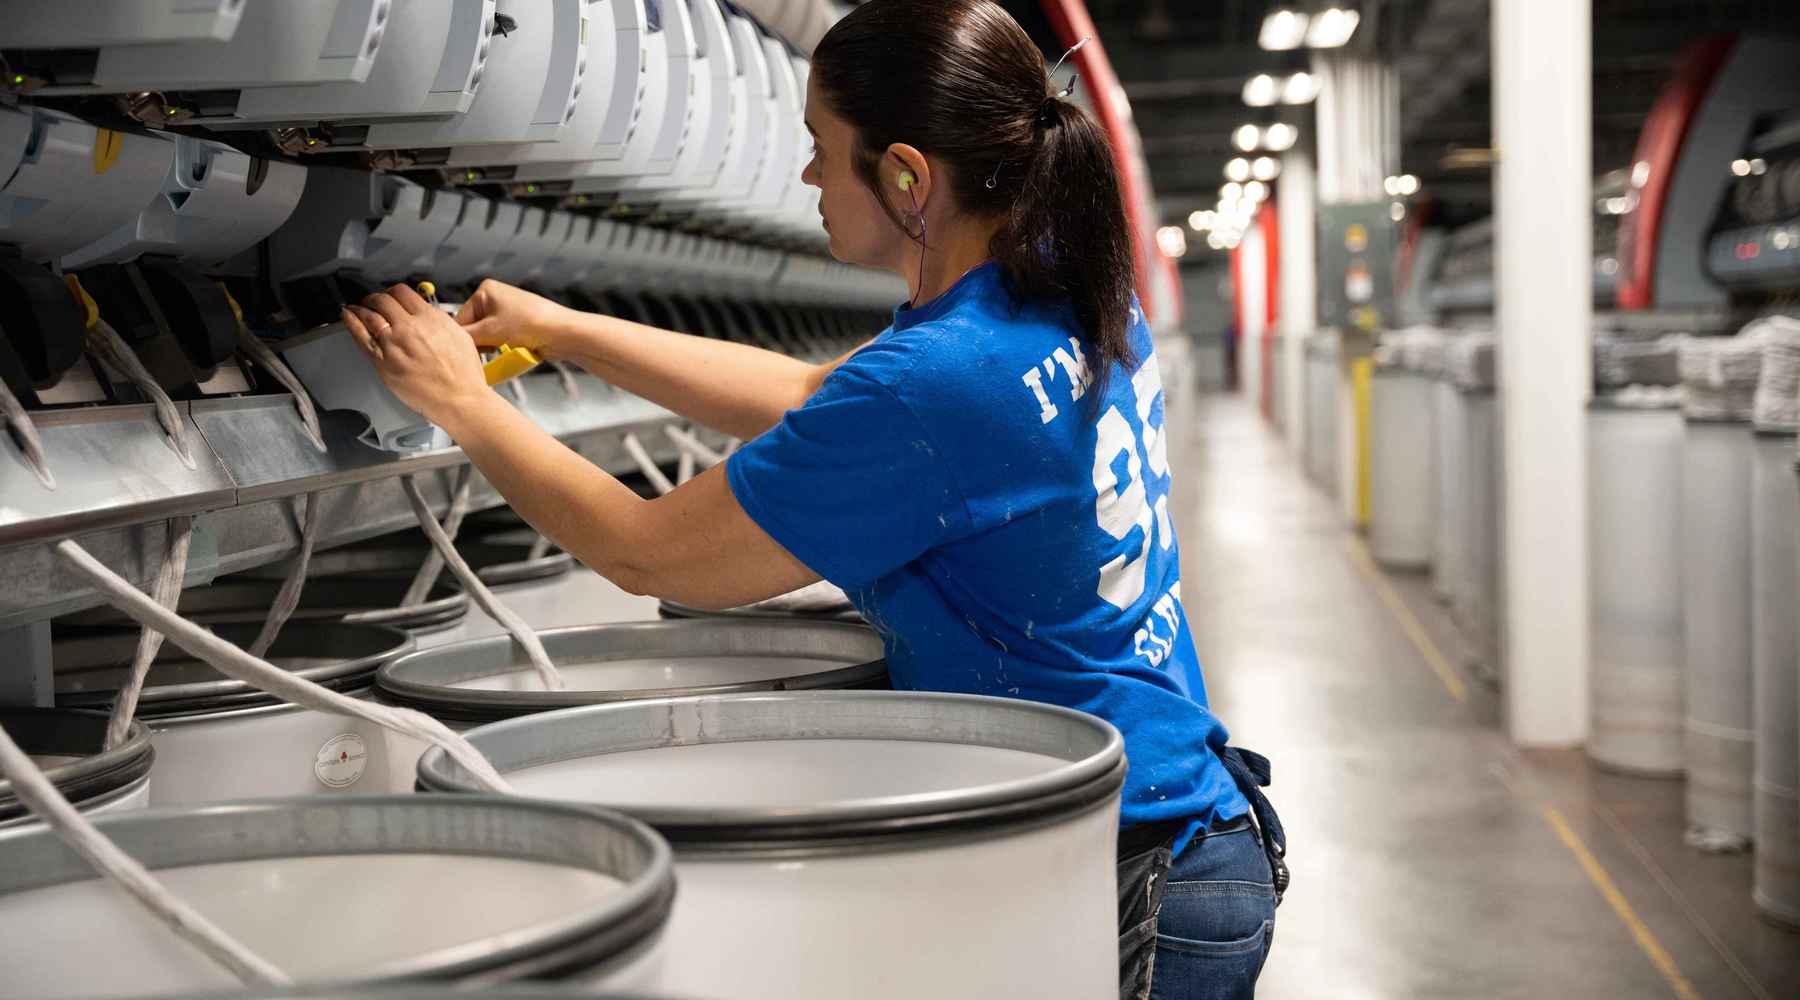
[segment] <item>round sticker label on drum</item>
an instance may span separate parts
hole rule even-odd
[[[320,782],[330,788],[345,788],[358,781],[366,769],[368,757],[367,746],[362,736],[352,733],[346,733],[331,738],[321,747],[316,756],[313,767],[315,775]]]

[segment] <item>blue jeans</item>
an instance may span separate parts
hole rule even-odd
[[[1157,936],[1150,997],[1154,1000],[1237,1000],[1254,997],[1256,981],[1273,941],[1276,896],[1272,871],[1257,830],[1249,824],[1227,824],[1224,829],[1199,834],[1174,861],[1165,884],[1157,917]]]

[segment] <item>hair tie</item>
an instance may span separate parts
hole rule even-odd
[[[1072,74],[1070,82],[1064,89],[1045,98],[1039,107],[1038,123],[1041,128],[1050,128],[1056,124],[1056,104],[1074,93],[1080,74]]]

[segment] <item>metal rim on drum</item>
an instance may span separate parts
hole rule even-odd
[[[574,568],[575,560],[569,553],[557,552],[535,559],[526,558],[529,552],[528,546],[491,544],[478,539],[458,541],[457,550],[482,581],[494,587],[543,580],[567,574]],[[323,576],[349,576],[369,573],[390,574],[415,572],[432,550],[429,544],[409,542],[376,545],[367,544],[316,553],[311,557],[315,574]],[[286,563],[278,563],[266,571],[273,574],[284,572]]]
[[[149,774],[155,757],[148,730],[139,722],[133,721],[123,742],[110,750],[103,747],[109,717],[106,713],[44,708],[0,708],[0,725],[27,754],[34,756],[73,756],[81,759],[44,768],[45,776],[72,802],[78,806],[109,796],[139,781]],[[0,779],[0,825],[23,819],[30,813],[14,793],[11,781]]]
[[[1126,765],[1121,734],[1106,721],[1068,708],[1021,700],[946,693],[830,691],[670,698],[572,708],[478,727],[464,735],[503,773],[581,757],[686,746],[764,741],[859,740],[947,743],[1026,752],[1063,761],[1046,773],[945,791],[870,797],[804,807],[721,806],[704,804],[620,808],[652,825],[683,852],[812,852],[890,848],[896,840],[1005,833],[1078,815],[1116,795],[1123,784]],[[465,772],[435,747],[418,762],[419,785],[425,790],[470,791],[475,787]]]
[[[367,688],[378,667],[414,649],[414,638],[402,630],[385,626],[316,622],[289,622],[264,658],[280,667],[291,661],[330,658],[329,662],[291,670],[296,675],[348,694]],[[152,667],[139,703],[139,717],[154,720],[224,710],[287,704],[249,684],[222,676],[172,643],[165,643]],[[87,630],[67,640],[58,640],[56,681],[58,705],[68,707],[110,706],[136,643],[137,629]],[[215,625],[211,631],[236,646],[247,647],[253,642],[261,626],[245,622]],[[158,683],[159,670],[165,676],[196,673],[203,679],[180,678]],[[97,684],[81,683],[98,673]]]
[[[449,573],[431,589],[425,601],[411,607],[399,607],[411,583],[411,576],[396,574],[366,574],[355,576],[310,575],[299,600],[290,622],[320,621],[391,626],[421,633],[450,628],[467,616],[471,600]],[[276,599],[283,582],[273,577],[234,576],[182,591],[178,612],[189,620],[204,624],[261,623]],[[130,619],[118,610],[102,607],[58,619],[58,626],[134,626]]]
[[[142,998],[144,1000],[467,1000],[472,994],[468,989],[447,985],[434,987],[427,984],[408,984],[395,986],[374,985],[368,988],[357,986],[304,986],[264,991],[168,995]],[[647,994],[597,993],[581,989],[555,989],[542,984],[516,988],[483,986],[478,996],[500,1000],[663,1000]]]
[[[658,614],[665,619],[684,620],[729,619],[824,621],[859,623],[864,621],[860,613],[853,607],[844,610],[811,612],[773,609],[750,606],[726,609],[704,609],[664,599],[659,601]]]
[[[420,710],[439,718],[463,722],[493,722],[558,709],[624,701],[751,692],[837,688],[864,688],[881,684],[888,673],[879,636],[865,626],[838,622],[699,619],[606,624],[540,631],[537,635],[554,663],[625,661],[671,657],[793,657],[797,663],[839,662],[843,665],[824,670],[798,670],[791,676],[692,686],[618,690],[498,691],[455,687],[462,682],[532,669],[510,635],[493,636],[416,651],[389,662],[376,672],[375,688],[383,700]]]
[[[480,976],[483,982],[557,976],[591,968],[652,938],[666,922],[675,893],[672,853],[667,843],[639,820],[593,807],[494,795],[410,796],[249,799],[188,808],[156,809],[95,819],[103,832],[149,870],[327,855],[429,854],[517,859],[589,870],[621,882],[621,890],[579,912],[507,933],[503,944],[489,939],[448,947],[408,961],[385,964],[376,982]],[[93,868],[49,831],[0,833],[0,896],[93,879]]]

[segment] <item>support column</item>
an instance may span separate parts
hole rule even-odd
[[[1276,187],[1280,266],[1278,323],[1282,338],[1281,374],[1283,410],[1280,421],[1290,441],[1297,444],[1303,440],[1307,416],[1304,370],[1305,342],[1317,326],[1316,208],[1317,188],[1309,139],[1304,141],[1282,156],[1282,176]]]
[[[1493,0],[1493,132],[1500,157],[1495,174],[1496,226],[1495,292],[1505,489],[1503,499],[1505,711],[1509,735],[1520,746],[1570,746],[1585,740],[1588,725],[1589,633],[1586,404],[1591,386],[1592,255],[1591,204],[1591,0]]]

